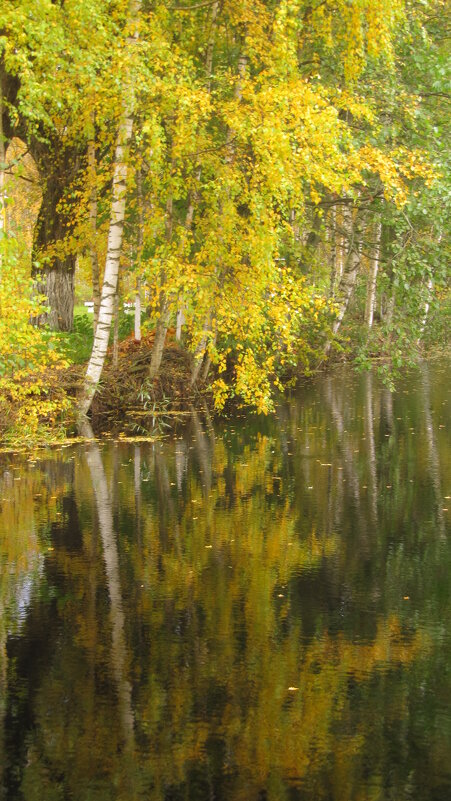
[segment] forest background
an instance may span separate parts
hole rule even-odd
[[[215,0],[190,3],[137,0],[7,0],[0,9],[0,436],[10,442],[60,436],[82,426],[92,407],[103,427],[111,420],[105,412],[106,396],[113,409],[130,384],[128,411],[135,431],[142,432],[207,391],[219,412],[232,400],[266,414],[273,408],[274,395],[343,353],[365,367],[376,361],[387,380],[426,348],[445,347],[451,319],[449,283],[449,11],[445,0]],[[93,301],[93,315],[84,312],[84,301]]]

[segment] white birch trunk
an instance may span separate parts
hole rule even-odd
[[[181,341],[182,327],[185,321],[183,302],[184,301],[180,301],[177,312],[176,321],[176,339],[179,343]]]
[[[393,282],[391,294],[386,307],[384,317],[384,321],[388,328],[392,328],[391,327],[393,323],[395,307],[396,295],[396,288]],[[381,308],[381,316],[383,310]]]
[[[365,321],[368,329],[372,328],[374,320],[374,314],[376,298],[377,278],[379,269],[382,227],[381,223],[379,222],[376,227],[375,248],[371,262],[368,280],[365,314]]]
[[[429,314],[431,299],[434,286],[433,278],[429,274],[427,284],[427,293],[426,300],[424,306],[423,315],[420,328],[420,332],[419,336],[417,340],[417,345],[419,345],[423,336]],[[442,236],[441,232],[438,237],[437,244],[441,244]]]
[[[150,379],[153,380],[156,376],[160,367],[163,355],[166,336],[170,318],[170,307],[165,295],[162,299],[160,309],[160,315],[156,324],[154,344],[153,344],[151,360],[148,373]]]
[[[114,327],[113,332],[113,364],[116,368],[118,364],[119,354],[119,286],[117,285],[116,293],[114,297],[113,306]]]
[[[141,284],[139,276],[136,283],[135,305],[134,314],[134,335],[135,341],[141,341]]]
[[[350,300],[354,289],[357,277],[358,269],[360,262],[360,254],[356,251],[352,250],[348,257],[348,261],[340,283],[340,306],[338,314],[332,326],[333,333],[337,334],[349,305]]]
[[[89,214],[90,236],[90,246],[89,246],[91,265],[94,312],[93,326],[95,335],[98,319],[100,304],[100,281],[98,257],[96,244],[97,230],[97,200],[96,177],[96,166],[95,143],[93,138],[88,143],[88,169],[89,191]]]
[[[137,251],[138,271],[136,284],[134,318],[134,335],[135,341],[141,341],[141,261],[143,245],[143,209],[142,186],[141,170],[138,170],[137,179],[138,218],[138,232]]]
[[[335,288],[335,283],[337,267],[337,231],[336,220],[337,212],[335,206],[332,206],[330,213],[329,229],[330,253],[329,260],[330,258],[330,284],[329,295],[333,296]]]
[[[134,102],[134,85],[129,85],[124,93],[123,112],[119,127],[115,155],[113,181],[113,196],[108,237],[107,251],[98,322],[92,350],[78,404],[79,419],[86,417],[92,403],[102,372],[107,351],[113,313],[114,298],[116,294],[121,253],[126,201],[126,184],[128,165],[128,149],[132,135]],[[140,0],[131,0],[129,10],[130,24],[137,23],[141,4]],[[138,35],[138,28],[129,39],[129,46],[136,42]]]
[[[343,214],[343,221],[344,237],[348,244],[348,250],[339,285],[336,299],[338,306],[338,313],[332,325],[332,331],[334,336],[338,333],[347,310],[355,287],[360,263],[360,249],[356,241],[356,227],[352,219],[352,209],[346,204]],[[326,343],[325,352],[325,356],[330,352],[331,344],[331,339]]]
[[[335,210],[334,217],[335,239],[335,257],[332,284],[332,296],[334,296],[342,278],[345,261],[346,243],[346,238],[343,233],[343,227],[346,217],[346,213],[339,208]]]
[[[420,345],[424,332],[429,314],[430,304],[433,288],[433,281],[430,275],[427,282],[427,294],[423,309],[423,316],[421,322],[419,335],[417,339],[417,345]]]

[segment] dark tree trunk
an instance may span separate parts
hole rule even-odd
[[[36,290],[48,299],[48,313],[42,315],[35,321],[39,324],[47,323],[55,330],[70,330],[73,324],[74,280],[76,253],[71,239],[74,229],[74,219],[73,208],[76,201],[71,195],[71,188],[82,166],[86,147],[77,145],[66,146],[63,139],[41,129],[39,139],[29,133],[25,119],[11,117],[9,110],[15,106],[20,86],[20,77],[9,75],[0,58],[0,75],[4,100],[3,107],[3,133],[6,145],[15,136],[26,142],[39,170],[43,199],[35,230],[32,259],[32,274],[36,281]]]
[[[48,311],[35,320],[37,324],[48,324],[53,330],[70,331],[73,325],[74,291],[74,279],[76,256],[76,250],[71,239],[74,228],[73,202],[69,191],[80,167],[80,159],[76,148],[65,148],[61,142],[55,140],[49,143],[31,142],[30,151],[37,163],[42,180],[43,198],[34,234],[32,261],[32,275],[35,279],[37,292],[47,298]]]
[[[24,139],[23,130],[17,129],[13,123],[10,113],[10,108],[13,107],[17,100],[17,96],[20,86],[18,78],[9,74],[5,69],[4,64],[0,58],[0,80],[2,95],[2,131],[4,139],[5,151],[11,139],[15,136]]]

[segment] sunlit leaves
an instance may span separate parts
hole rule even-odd
[[[3,237],[0,241],[1,269],[0,282],[0,408],[2,416],[1,427],[9,429],[8,434],[12,439],[16,437],[33,439],[37,435],[41,421],[53,423],[69,408],[70,402],[63,394],[56,391],[52,397],[48,397],[50,385],[58,380],[58,372],[66,365],[47,332],[33,325],[31,320],[42,312],[42,301],[33,290],[32,280],[25,274],[24,265],[17,259],[17,242],[12,238]]]
[[[446,171],[446,153],[431,144],[443,123],[430,113],[446,86],[446,65],[434,33],[434,1],[407,5],[400,0],[340,0],[334,3],[299,0],[208,3],[174,7],[161,3],[143,7],[138,47],[128,49],[127,3],[31,0],[6,4],[0,12],[1,46],[6,69],[20,80],[18,94],[8,113],[27,135],[77,146],[78,174],[60,201],[70,229],[41,256],[51,260],[64,253],[79,254],[86,285],[86,254],[94,239],[88,218],[89,195],[95,185],[98,203],[96,247],[99,258],[105,254],[114,143],[125,85],[133,85],[136,94],[134,132],[128,171],[128,208],[122,262],[122,292],[133,298],[137,275],[146,288],[147,326],[154,326],[164,301],[173,322],[179,305],[185,314],[184,344],[193,354],[203,349],[216,371],[213,384],[217,408],[222,408],[227,397],[236,397],[264,412],[271,408],[273,387],[282,388],[296,366],[306,367],[322,350],[334,308],[326,302],[333,247],[340,247],[340,203],[365,206],[358,246],[368,259],[363,240],[382,199],[388,211],[384,219],[396,218],[402,253],[405,247],[403,221],[413,197],[424,198]],[[96,144],[96,176],[90,175],[83,155],[88,140]],[[322,247],[310,248],[309,237],[314,226]],[[429,214],[422,200],[414,211],[420,221]],[[338,203],[334,232],[326,213]],[[420,77],[427,100],[427,107],[416,83]],[[405,76],[412,64],[414,79]],[[382,254],[383,263],[393,254]]]

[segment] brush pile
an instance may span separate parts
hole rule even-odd
[[[92,426],[96,434],[120,431],[129,434],[162,433],[176,423],[199,398],[201,390],[191,386],[191,362],[189,354],[176,343],[173,329],[169,328],[161,367],[157,377],[151,381],[148,375],[154,340],[154,332],[149,332],[138,342],[131,335],[118,344],[117,358],[113,354],[113,347],[109,348],[100,384],[92,405]],[[72,387],[80,386],[85,367],[78,366],[71,369]]]

